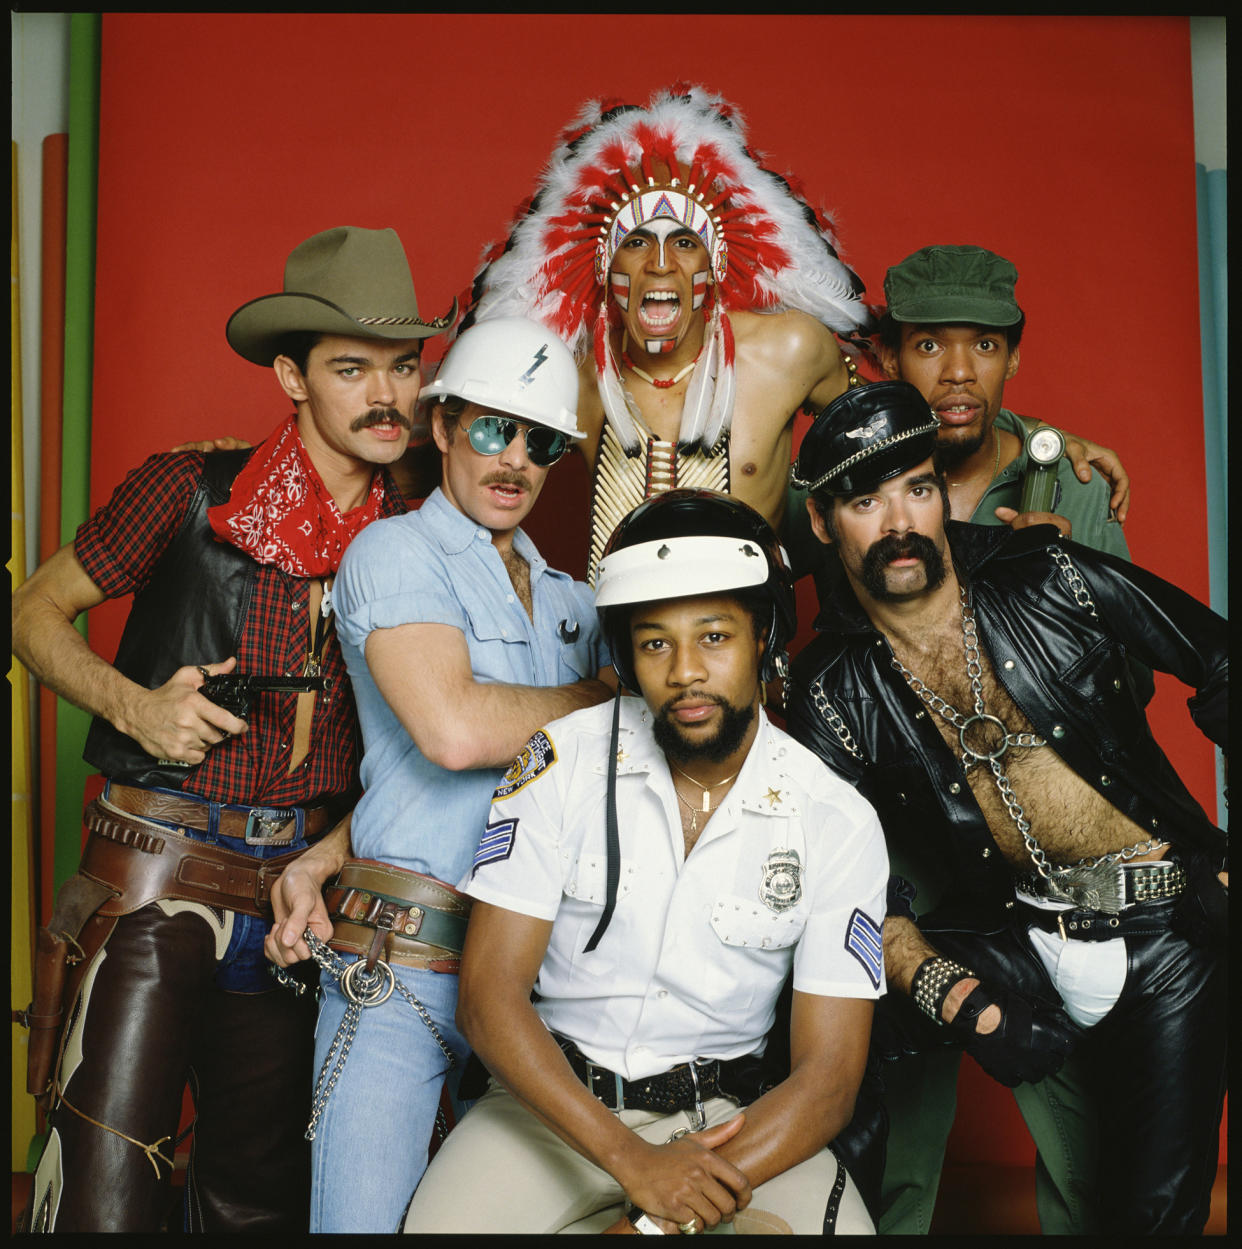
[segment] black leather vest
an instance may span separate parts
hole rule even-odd
[[[149,582],[135,597],[113,665],[123,674],[148,689],[158,688],[181,666],[222,659],[235,653],[253,591],[258,565],[238,549],[215,538],[206,516],[208,508],[228,500],[233,482],[252,450],[247,449],[206,455],[203,474],[178,533],[154,569]],[[106,776],[132,784],[180,789],[193,768],[161,763],[102,718],[95,717],[90,728],[83,753],[86,761]]]

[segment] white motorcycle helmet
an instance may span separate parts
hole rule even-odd
[[[454,396],[496,412],[552,428],[568,437],[580,440],[587,435],[577,427],[578,372],[572,353],[556,333],[540,323],[526,318],[506,317],[477,322],[461,334],[452,345],[431,382],[421,390],[419,402]]]

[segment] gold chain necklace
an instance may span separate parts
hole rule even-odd
[[[702,800],[701,811],[708,814],[714,809],[710,804],[710,794],[713,789],[718,788],[734,780],[741,770],[710,786],[704,786],[702,782],[690,776],[669,759],[670,766],[683,777],[702,790]],[[677,794],[678,798],[693,812],[694,808]]]

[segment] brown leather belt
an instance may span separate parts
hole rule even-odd
[[[460,970],[460,956],[472,900],[444,883],[424,875],[373,860],[347,860],[336,879],[324,889],[324,899],[335,929],[329,944],[338,951],[367,959],[372,966],[378,957],[389,963],[454,974]]]
[[[97,914],[112,917],[128,914],[159,899],[176,899],[201,903],[269,920],[273,918],[270,900],[271,889],[283,869],[305,852],[301,850],[262,861],[216,845],[194,841],[170,830],[155,831],[131,821],[94,800],[86,809],[85,824],[88,834],[79,873],[110,888],[115,896],[101,905]]]
[[[335,805],[276,808],[214,803],[190,794],[145,789],[111,782],[103,795],[108,803],[130,814],[168,824],[231,837],[252,845],[288,845],[301,837],[311,840],[330,829],[341,815]]]

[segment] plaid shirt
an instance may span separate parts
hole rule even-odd
[[[320,799],[347,794],[357,787],[360,741],[353,698],[334,628],[328,630],[322,657],[323,691],[317,694],[307,757],[289,776],[288,768],[298,696],[268,693],[255,699],[248,718],[249,732],[213,747],[202,764],[187,770],[183,789],[214,801],[269,806],[308,805]],[[140,592],[179,529],[201,478],[204,456],[196,452],[156,454],[127,476],[105,505],[77,530],[74,551],[91,579],[108,598]],[[238,673],[279,675],[300,673],[311,642],[312,621],[308,619],[309,581],[260,564],[237,647]],[[383,515],[402,515],[407,507],[390,478]],[[226,655],[203,655],[202,663],[220,662]]]

